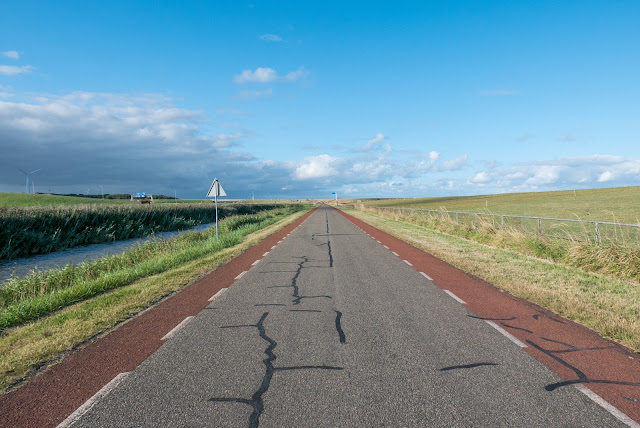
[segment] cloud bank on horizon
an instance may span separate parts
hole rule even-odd
[[[94,194],[101,185],[109,193],[144,191],[171,194],[175,191],[188,197],[202,197],[214,172],[237,196],[246,198],[253,192],[275,197],[320,197],[338,189],[343,196],[410,196],[424,194],[442,194],[455,190],[463,193],[525,191],[632,183],[640,174],[640,160],[622,156],[594,155],[522,162],[503,168],[489,166],[479,171],[472,167],[466,154],[454,159],[443,160],[437,151],[396,154],[387,136],[378,132],[364,144],[344,149],[338,156],[322,153],[295,160],[260,159],[243,149],[242,142],[249,137],[242,132],[208,134],[202,129],[207,120],[203,112],[179,108],[166,95],[132,95],[76,92],[60,96],[40,95],[28,101],[0,101],[0,150],[3,154],[0,181],[6,191],[23,191],[23,176],[17,169],[41,167],[43,172],[33,177],[39,192],[83,192],[90,188]]]
[[[24,192],[24,176],[18,169],[41,170],[31,179],[38,192],[73,193],[130,193],[143,191],[189,198],[203,198],[214,176],[220,179],[230,197],[290,198],[326,197],[335,191],[346,197],[403,197],[477,194],[640,185],[640,114],[629,108],[639,91],[629,85],[640,65],[631,59],[625,63],[625,74],[617,73],[618,83],[628,91],[603,107],[595,101],[611,101],[610,95],[592,89],[599,76],[576,81],[558,71],[557,81],[535,80],[528,73],[501,74],[500,67],[510,66],[507,59],[493,66],[480,58],[475,66],[487,75],[476,79],[475,74],[461,77],[455,63],[425,65],[411,57],[395,54],[396,48],[414,38],[455,30],[425,30],[419,23],[396,18],[395,25],[406,24],[407,38],[388,31],[378,40],[362,26],[383,19],[383,11],[356,21],[354,33],[334,43],[324,28],[313,28],[309,17],[290,16],[291,22],[309,24],[303,33],[293,23],[248,34],[242,45],[229,42],[234,53],[224,71],[216,72],[221,63],[204,63],[182,75],[190,59],[179,69],[170,65],[139,76],[123,55],[123,69],[132,74],[128,85],[97,70],[105,64],[86,64],[98,77],[84,80],[66,63],[48,58],[21,32],[0,55],[0,192]],[[254,14],[269,23],[269,6],[259,5],[237,15]],[[393,68],[366,53],[371,46],[378,46]],[[473,48],[453,42],[446,48],[469,56]],[[83,50],[62,38],[50,48]],[[147,61],[157,61],[161,53],[143,51],[139,54]],[[532,61],[553,63],[555,55],[533,57]],[[496,39],[487,34],[485,51]],[[105,37],[98,29],[88,39]],[[582,58],[594,53],[578,51],[575,57]],[[197,41],[187,35],[183,47]],[[391,70],[406,70],[402,76],[391,74]],[[227,31],[248,32],[241,26]],[[202,95],[208,84],[212,95]],[[198,27],[198,16],[192,15],[193,24]],[[616,74],[615,63],[606,69]],[[474,35],[462,33],[471,43]],[[574,12],[569,5],[562,12]],[[126,46],[115,41],[117,49]]]

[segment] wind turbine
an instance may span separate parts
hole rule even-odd
[[[24,174],[26,175],[26,193],[28,194],[30,193],[29,189],[30,179],[30,175],[35,173],[41,170],[42,169],[38,169],[28,173],[18,168],[16,168]]]

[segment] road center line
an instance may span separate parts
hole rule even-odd
[[[108,383],[104,386],[73,413],[57,426],[57,428],[64,428],[69,427],[76,422],[100,400],[108,394],[131,373],[129,372],[125,372],[117,375]]]
[[[575,384],[574,387],[584,394],[597,404],[602,407],[619,420],[624,423],[630,427],[635,428],[640,428],[640,424],[637,423],[601,397],[586,387],[582,384]]]
[[[510,340],[522,348],[526,348],[528,346],[522,342],[508,332],[503,329],[494,322],[489,320],[485,320],[486,322],[487,323],[498,331]]]
[[[403,260],[407,265],[412,266],[413,266],[408,260],[404,260],[403,258]]]
[[[247,271],[243,271],[243,272],[239,274],[239,275],[235,277],[235,280],[238,280],[239,279],[246,274]]]
[[[211,297],[208,301],[210,301],[210,302],[214,300],[225,291],[228,289],[226,288],[222,288]]]
[[[188,317],[187,317],[163,337],[162,336],[161,340],[166,340],[172,337],[181,329],[187,324],[194,318],[194,316],[190,316]]]
[[[460,303],[464,305],[466,305],[466,302],[457,296],[452,292],[449,290],[442,290],[449,295],[454,299]]]
[[[433,279],[425,273],[423,272],[421,272],[419,273],[427,279],[431,281],[433,281]]]

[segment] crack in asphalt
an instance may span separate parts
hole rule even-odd
[[[341,325],[342,312],[339,311],[334,309],[336,313],[336,317],[335,321],[336,329],[338,333],[340,342],[342,344],[346,343],[346,337]]]
[[[274,367],[273,362],[277,358],[274,351],[277,345],[276,341],[267,335],[264,323],[270,312],[264,312],[257,324],[249,325],[223,326],[219,328],[238,328],[253,327],[258,329],[260,337],[268,343],[268,345],[264,352],[266,357],[263,361],[265,368],[265,372],[260,386],[257,391],[253,393],[251,399],[227,397],[214,397],[209,399],[210,402],[233,402],[245,404],[251,406],[253,411],[249,417],[248,426],[251,428],[259,427],[260,419],[264,409],[263,395],[268,391],[274,373],[278,371],[285,371],[315,369],[330,370],[343,370],[343,367],[339,367],[324,365],[311,365],[284,367]]]
[[[488,321],[486,320],[493,321],[509,321],[517,319],[518,318],[514,316],[509,318],[487,318],[471,315],[466,315],[469,317],[473,318]]]
[[[303,259],[298,263],[298,267],[294,276],[291,283],[291,287],[293,287],[293,292],[292,297],[294,297],[293,302],[294,306],[300,304],[303,299],[318,298],[327,298],[331,299],[332,297],[327,295],[307,296],[303,296],[299,295],[299,285],[298,287],[297,282],[299,275],[300,275],[305,263],[309,262],[308,256],[298,257],[298,258]]]
[[[558,388],[569,385],[593,383],[640,387],[640,383],[634,382],[619,381],[606,379],[590,379],[583,371],[563,359],[556,354],[563,354],[576,352],[589,351],[606,350],[610,347],[577,347],[571,344],[564,342],[543,337],[539,337],[541,340],[555,344],[562,345],[566,349],[546,349],[531,340],[525,340],[529,345],[545,354],[557,362],[573,371],[577,377],[577,379],[563,381],[546,385],[544,390],[552,391]],[[470,317],[483,320],[503,321],[514,320],[518,317],[504,318],[485,318],[472,315],[466,315]],[[522,331],[532,334],[536,334],[533,331],[502,322],[499,323],[505,327]],[[538,321],[539,315],[534,314],[532,317]],[[558,322],[549,316],[545,318]]]
[[[329,233],[329,229],[328,214],[329,213],[325,212],[326,227],[326,231],[327,235]]]
[[[610,384],[640,387],[640,383],[619,381],[600,379],[590,379],[579,369],[556,355],[558,353],[576,352],[588,350],[602,350],[609,349],[605,347],[597,348],[579,348],[569,344],[545,338],[540,338],[543,340],[563,345],[568,347],[568,349],[562,350],[552,350],[544,348],[530,340],[526,340],[527,343],[533,347],[544,353],[559,363],[573,371],[577,375],[578,379],[559,382],[546,385],[545,388],[548,391],[552,391],[560,387],[570,385],[581,383],[585,384],[590,383]]]
[[[500,324],[505,327],[518,330],[525,331],[525,332],[533,334],[533,331],[523,328],[510,325],[503,322],[500,323]]]
[[[453,366],[442,368],[441,367],[440,371],[447,371],[459,369],[465,369],[478,367],[483,366],[495,366],[499,365],[497,363],[483,362],[478,362],[480,363],[475,363],[464,365]]]

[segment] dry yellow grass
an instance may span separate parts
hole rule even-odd
[[[416,225],[381,217],[367,212],[346,210],[351,214],[374,226],[434,255],[439,258],[469,273],[478,277],[515,296],[525,299],[548,309],[555,313],[580,323],[598,332],[603,336],[616,341],[636,352],[640,352],[640,286],[637,282],[595,273],[588,273],[576,268],[563,265],[452,236]]]
[[[102,334],[148,307],[152,306],[173,293],[193,283],[199,278],[235,257],[251,246],[286,226],[306,213],[303,211],[287,217],[264,229],[247,236],[242,243],[207,257],[193,261],[173,270],[139,280],[129,285],[64,309],[50,316],[23,326],[6,330],[0,337],[0,392],[5,392],[33,373],[38,367],[60,358],[66,352],[82,344],[94,336]]]

